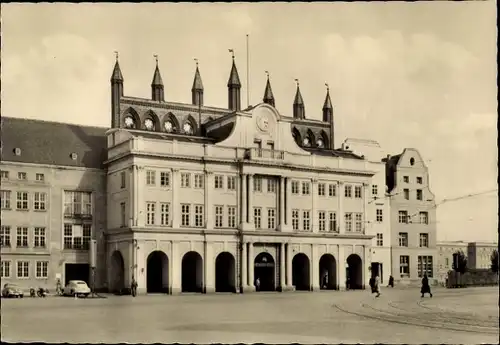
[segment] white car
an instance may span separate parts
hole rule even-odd
[[[70,280],[66,286],[65,286],[63,294],[67,296],[72,296],[81,297],[79,296],[87,297],[91,292],[91,291],[86,282],[81,280]]]

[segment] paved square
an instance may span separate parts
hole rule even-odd
[[[165,296],[160,295],[132,297],[126,296],[109,296],[105,299],[78,299],[57,297],[16,300],[2,300],[2,341],[80,342],[111,343],[129,342],[146,343],[158,342],[205,343],[217,342],[226,343],[290,343],[381,343],[498,343],[498,288],[470,288],[458,290],[435,289],[433,298],[421,299],[418,289],[383,289],[381,298],[376,298],[367,291],[330,292],[260,293],[237,295],[228,294]]]

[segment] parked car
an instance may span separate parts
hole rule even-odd
[[[70,280],[64,289],[64,295],[68,296],[72,296],[81,297],[81,296],[86,297],[91,293],[91,291],[86,282],[81,280]]]
[[[22,290],[19,286],[10,283],[6,283],[3,288],[2,291],[2,297],[9,298],[23,298],[24,294]]]

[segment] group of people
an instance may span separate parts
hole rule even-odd
[[[376,275],[370,279],[369,284],[371,288],[372,294],[376,292],[376,297],[379,297],[381,293],[380,292],[380,279],[378,275]],[[422,299],[426,295],[424,294],[429,294],[432,299],[433,294],[432,294],[428,278],[426,274],[425,273],[422,279],[421,294]],[[394,279],[392,275],[389,278],[388,287],[394,287]]]

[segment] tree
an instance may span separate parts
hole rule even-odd
[[[453,254],[453,264],[452,266],[453,270],[457,272],[462,274],[466,272],[467,270],[467,258],[465,254],[464,254],[462,250],[459,250]]]
[[[496,249],[492,252],[491,257],[491,270],[496,273],[500,272],[499,271],[499,253],[497,249]]]

